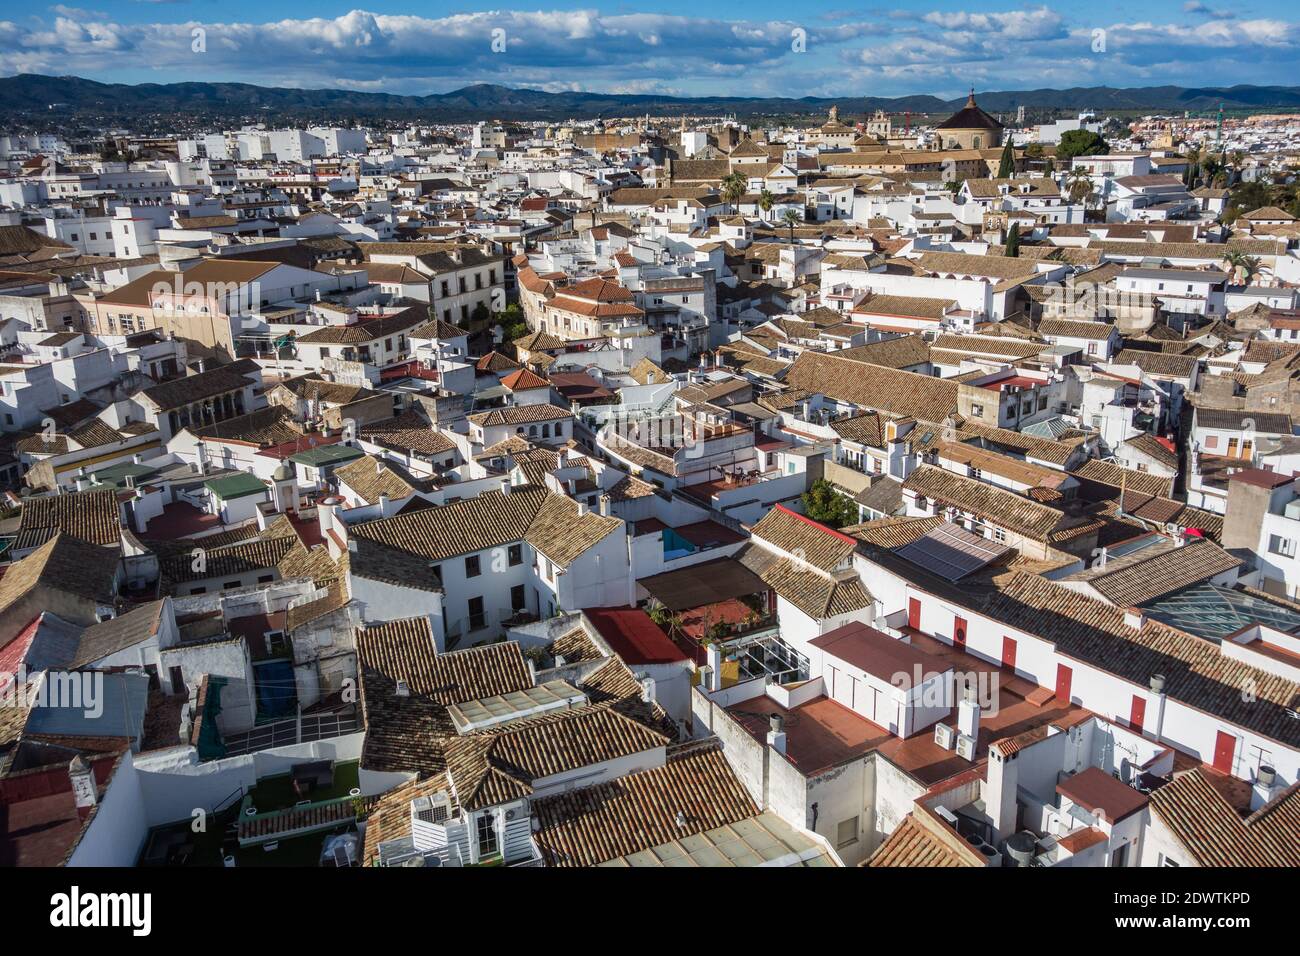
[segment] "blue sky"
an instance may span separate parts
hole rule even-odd
[[[938,0],[900,7],[850,6],[839,0],[657,3],[652,9],[626,3],[488,7],[476,12],[431,3],[258,0],[83,0],[86,6],[50,5],[22,15],[12,7],[0,20],[0,73],[37,72],[130,83],[225,79],[276,86],[337,87],[405,93],[443,92],[478,81],[553,90],[747,95],[890,96],[921,92],[953,97],[967,90],[1086,86],[1300,84],[1300,16],[1293,4],[1270,0],[1243,6],[1197,0],[1162,0],[1140,5],[1110,1],[1012,4],[1003,0]]]

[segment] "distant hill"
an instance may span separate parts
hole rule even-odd
[[[178,115],[192,123],[257,119],[273,122],[300,120],[418,120],[455,122],[479,119],[550,120],[611,116],[733,113],[740,117],[820,114],[836,103],[845,114],[882,109],[890,112],[943,113],[959,109],[965,98],[946,100],[931,96],[803,98],[686,97],[568,92],[555,93],[485,84],[472,85],[449,93],[415,96],[331,89],[271,88],[239,83],[107,84],[81,78],[22,74],[0,79],[0,123],[62,128],[71,121],[96,126],[176,122]],[[1172,111],[1247,110],[1300,108],[1300,87],[1242,86],[1223,88],[1152,87],[1128,89],[1105,87],[978,92],[979,105],[992,112],[1012,112],[1022,105],[1031,110],[1135,110]]]

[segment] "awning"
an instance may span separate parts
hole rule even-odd
[[[656,600],[672,611],[681,611],[748,595],[766,592],[769,588],[755,573],[731,558],[723,558],[642,579],[637,582]]]

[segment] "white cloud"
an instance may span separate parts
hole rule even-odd
[[[156,23],[117,23],[104,13],[52,6],[50,21],[34,25],[0,22],[0,71],[87,75],[102,80],[177,79],[235,80],[270,85],[380,89],[410,93],[441,91],[478,81],[544,88],[751,95],[959,93],[970,85],[1001,88],[1086,84],[1133,85],[1150,81],[1158,64],[1160,83],[1272,83],[1292,65],[1300,47],[1300,25],[1275,18],[1228,19],[1193,0],[1177,22],[1087,23],[1042,6],[999,11],[849,11],[785,20],[737,20],[644,13],[605,14],[596,9],[470,12],[439,17],[385,14],[356,9],[340,16],[264,22],[198,23],[196,6],[174,9],[179,16],[165,23],[166,4],[158,3]],[[191,52],[191,29],[201,24],[207,31],[207,53]],[[1097,26],[1107,31],[1106,53],[1092,53],[1092,33]],[[807,53],[792,52],[792,31],[805,30]],[[507,52],[492,52],[494,30],[505,30]]]

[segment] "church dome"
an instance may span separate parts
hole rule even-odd
[[[977,105],[974,94],[972,89],[964,107],[936,127],[937,130],[986,130],[992,132],[1002,132],[1003,125]]]

